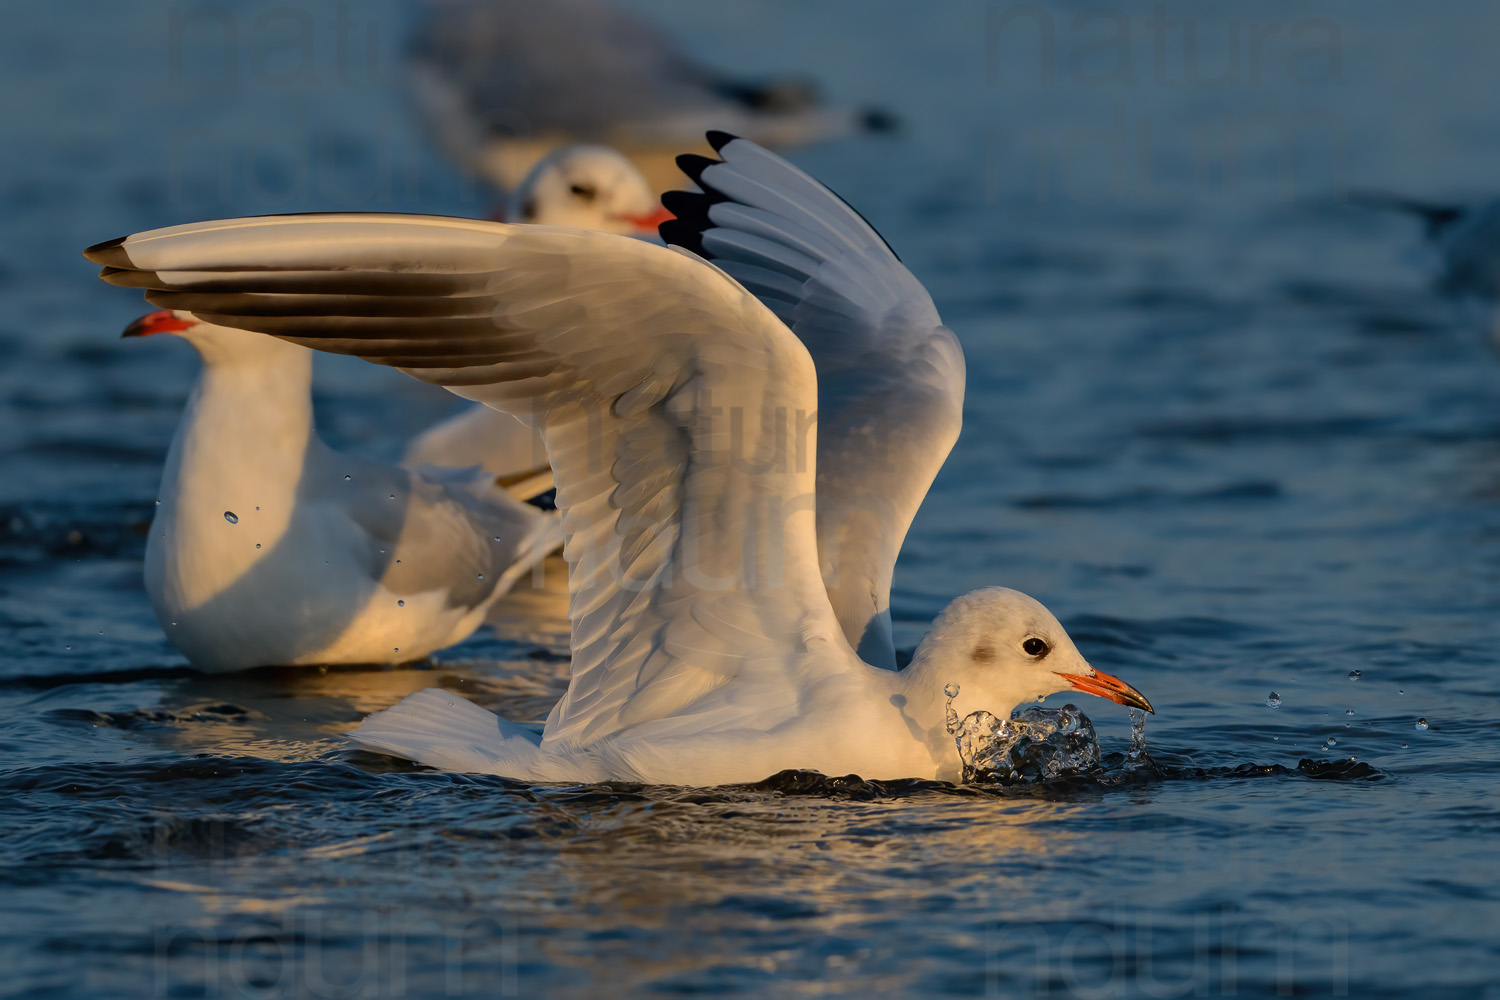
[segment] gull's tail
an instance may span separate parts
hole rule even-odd
[[[507,721],[454,693],[437,689],[427,689],[408,696],[394,707],[371,715],[347,736],[361,747],[451,771],[503,774],[523,778],[531,771],[539,752],[539,735]]]

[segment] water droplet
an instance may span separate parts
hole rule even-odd
[[[1279,736],[1274,736],[1273,734],[1273,741],[1279,741]]]
[[[223,516],[228,523],[235,524],[238,522],[238,516],[231,511],[225,511]]]
[[[390,494],[389,497],[390,500],[394,500],[396,499],[396,495],[394,494]]]
[[[1273,708],[1279,708],[1282,703],[1281,695],[1274,691],[1269,694],[1266,700],[1267,706]]]
[[[501,541],[501,537],[499,536],[493,536],[493,541],[497,543]]]
[[[1331,747],[1337,745],[1337,741],[1335,737],[1329,736],[1326,741],[1326,746]]]
[[[404,600],[399,600],[397,601],[398,607],[403,607],[406,605],[405,604]]]
[[[346,474],[342,477],[345,481],[349,481],[351,479],[351,475]]]
[[[159,499],[155,501],[155,506],[159,506],[161,505],[161,501]]]
[[[1416,721],[1415,728],[1418,730],[1425,730],[1429,729],[1429,725],[1424,716]]]
[[[1355,711],[1351,708],[1347,708],[1345,712],[1346,715],[1353,715]]]
[[[1359,670],[1351,670],[1348,674],[1348,680],[1353,681],[1359,680],[1363,673]]]
[[[1404,695],[1404,689],[1398,689],[1398,695]]]
[[[477,575],[477,579],[482,580],[484,579],[484,574],[480,573],[478,574]]]
[[[945,710],[945,725],[948,733],[957,735],[959,728],[959,721],[953,706],[952,702],[960,690],[958,685],[950,683],[944,686],[944,692],[947,698]],[[960,752],[962,755],[962,746],[960,740]]]
[[[256,511],[260,511],[261,510],[260,506],[257,505],[255,508]]]
[[[69,644],[65,646],[65,650],[71,650],[72,646]]]
[[[400,652],[399,647],[394,647],[392,651],[398,653]]]
[[[254,547],[258,550],[262,548],[262,544],[260,543],[256,543]]]
[[[395,563],[396,565],[400,565],[402,561],[403,560],[397,559],[396,558]]]

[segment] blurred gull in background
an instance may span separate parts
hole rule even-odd
[[[1495,311],[1500,302],[1500,199],[1470,203],[1430,201],[1382,192],[1364,192],[1354,195],[1354,200],[1361,204],[1405,213],[1420,220],[1436,257],[1436,284],[1439,291],[1455,299],[1483,318],[1496,345],[1500,348],[1500,317]]]
[[[608,144],[630,155],[658,193],[681,182],[672,158],[684,150],[700,148],[705,129],[723,128],[772,147],[783,148],[863,130],[886,130],[895,122],[887,112],[826,107],[805,79],[741,80],[697,64],[652,25],[603,0],[426,0],[408,52],[411,87],[421,116],[446,152],[466,169],[508,192],[515,188],[535,162],[558,145],[582,142]]]

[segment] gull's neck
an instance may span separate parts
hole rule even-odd
[[[306,469],[323,447],[314,434],[311,403],[312,353],[305,349],[286,344],[287,351],[268,351],[243,361],[207,360],[187,402],[164,468],[155,517],[148,542],[147,568],[191,607],[232,583],[250,565],[267,555],[289,526]]]
[[[934,776],[946,780],[958,780],[960,769],[953,736],[947,732],[943,672],[931,652],[919,647],[910,664],[898,672],[880,670],[875,672],[878,679],[891,689],[890,701],[899,711],[901,724],[912,739],[908,745],[910,774]]]

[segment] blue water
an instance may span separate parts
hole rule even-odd
[[[714,63],[741,70],[814,72],[834,99],[893,107],[906,129],[802,150],[794,158],[862,209],[927,285],[970,360],[965,432],[906,543],[894,598],[899,643],[909,648],[950,596],[994,582],[1030,591],[1058,613],[1087,657],[1151,697],[1150,769],[1125,774],[1126,712],[1089,703],[1110,777],[1001,789],[796,777],[739,789],[547,788],[429,771],[349,750],[339,734],[413,689],[447,686],[516,718],[539,718],[566,684],[566,644],[555,621],[526,636],[480,636],[416,668],[195,674],[160,636],[139,581],[159,465],[194,370],[187,345],[114,339],[143,304],[94,280],[78,249],[127,232],[206,217],[333,208],[479,213],[487,198],[437,157],[407,117],[394,58],[404,22],[394,3],[354,4],[336,32],[337,4],[58,3],[10,8],[1,45],[7,155],[0,157],[0,618],[0,994],[19,996],[843,995],[1499,997],[1500,969],[1500,366],[1485,334],[1432,292],[1416,225],[1346,203],[1354,188],[1467,198],[1497,191],[1500,7],[1473,0],[1434,11],[1396,1],[1035,6],[857,0],[636,4]],[[320,422],[335,444],[386,457],[450,401],[392,373],[341,360],[321,370]]]

